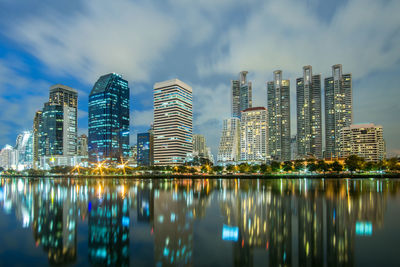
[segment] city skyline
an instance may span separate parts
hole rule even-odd
[[[296,134],[295,105],[295,79],[301,76],[301,66],[312,65],[315,74],[321,74],[322,79],[329,76],[333,64],[343,64],[345,71],[353,74],[353,99],[354,123],[375,123],[383,126],[388,154],[400,154],[400,142],[396,138],[399,131],[397,99],[399,95],[397,87],[400,68],[398,61],[400,55],[397,43],[399,20],[395,14],[400,8],[400,4],[393,1],[333,1],[329,2],[291,1],[260,3],[253,1],[245,4],[217,3],[218,9],[208,3],[186,3],[144,4],[119,1],[97,5],[80,2],[73,4],[44,2],[35,7],[28,4],[24,7],[17,3],[5,3],[1,11],[0,25],[4,26],[0,33],[0,71],[1,103],[8,108],[0,112],[0,145],[14,144],[16,135],[31,128],[34,114],[46,100],[49,86],[58,83],[65,84],[77,89],[79,94],[78,117],[78,134],[87,133],[87,100],[90,89],[99,75],[115,71],[123,74],[131,86],[131,145],[136,139],[136,134],[147,130],[152,120],[152,85],[155,81],[178,77],[193,87],[194,133],[204,134],[215,156],[222,128],[222,120],[230,116],[230,106],[226,104],[230,94],[230,80],[235,79],[241,70],[249,71],[248,80],[253,82],[253,106],[266,106],[265,81],[272,80],[272,70],[282,69],[291,83],[291,132]],[[178,26],[175,19],[160,12],[161,6],[172,13],[177,12],[184,14],[190,23]],[[108,23],[115,28],[122,26],[122,31],[113,33],[114,40],[122,42],[99,41],[109,27]],[[137,26],[127,31],[124,25],[131,26],[138,19],[133,15],[142,13],[148,16],[138,16],[147,32],[153,29],[154,33],[147,37]],[[60,10],[72,12],[65,22],[55,21],[54,17]],[[103,22],[106,12],[117,15],[120,10],[124,10],[118,20]],[[311,34],[320,36],[318,41],[309,42],[298,36]],[[90,31],[97,22],[105,23],[105,30]],[[73,29],[63,36],[56,28],[66,29],[67,25]],[[283,10],[294,15],[290,18],[277,16]],[[243,14],[231,20],[232,15],[243,9],[244,4],[246,8]],[[39,10],[45,4],[52,12],[44,14]],[[175,45],[181,38],[193,41]],[[113,51],[114,56],[105,56],[103,51]],[[199,14],[198,10],[204,10],[208,19]],[[364,10],[377,10],[373,16]],[[84,20],[79,17],[81,13],[89,16]],[[310,34],[303,31],[301,27],[310,29]],[[262,28],[272,22],[273,27]],[[80,39],[85,39],[87,44],[81,44]],[[191,28],[197,28],[196,33],[192,33]],[[151,21],[145,17],[156,18]],[[278,32],[287,32],[286,36]],[[336,32],[332,38],[330,32]],[[214,10],[222,10],[220,14]]]

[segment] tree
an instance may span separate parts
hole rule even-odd
[[[315,161],[311,162],[308,162],[307,165],[307,170],[310,172],[316,172],[317,170],[317,163],[316,165]]]
[[[224,168],[221,166],[214,166],[213,165],[212,170],[217,173],[222,173],[222,172]]]
[[[229,172],[230,172],[234,173],[236,168],[235,169],[235,165],[227,165],[226,167],[226,171]]]
[[[188,169],[186,166],[182,165],[178,166],[178,171],[177,169],[178,173],[186,173]]]
[[[317,164],[317,169],[318,171],[322,171],[324,173],[329,170],[329,165],[323,160],[319,160]]]
[[[335,160],[331,165],[331,167],[332,171],[337,172],[337,173],[342,171],[343,169],[343,165],[339,163],[339,162]]]
[[[364,160],[356,155],[350,155],[350,156],[346,158],[345,163],[346,168],[353,173],[353,172],[361,169],[362,167],[363,161]]]
[[[279,172],[281,167],[281,166],[280,162],[274,161],[272,161],[270,165],[272,173],[273,172]]]
[[[363,170],[366,171],[371,171],[376,170],[376,164],[373,162],[371,161],[369,161],[365,163],[363,167]]]
[[[190,168],[189,169],[189,173],[194,174],[198,171],[193,167],[192,167]]]
[[[263,164],[261,164],[260,167],[260,172],[264,174],[268,173],[269,171],[270,173],[270,170],[268,166],[269,165]]]
[[[293,170],[293,163],[290,161],[285,161],[283,164],[283,170],[287,172],[288,172]]]
[[[249,164],[245,163],[241,163],[239,166],[239,169],[240,173],[248,173],[250,171],[250,167]]]
[[[294,168],[297,172],[301,172],[300,171],[304,170],[304,161],[302,160],[295,160],[294,167]]]
[[[398,159],[394,157],[387,160],[387,168],[392,171],[399,170],[400,170],[400,166],[398,164]]]
[[[260,170],[260,165],[259,165],[255,164],[257,165],[253,165],[250,167],[251,173],[258,173]]]

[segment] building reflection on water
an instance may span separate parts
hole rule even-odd
[[[6,179],[2,178],[0,192],[0,205],[5,213],[16,215],[19,227],[32,229],[35,245],[42,248],[50,265],[72,265],[76,263],[78,256],[85,257],[91,265],[128,266],[137,255],[131,253],[130,246],[136,240],[130,240],[130,233],[136,226],[136,221],[147,225],[151,228],[154,266],[193,266],[203,260],[194,258],[194,249],[202,250],[195,240],[195,222],[207,218],[207,211],[211,205],[218,207],[223,221],[222,225],[217,224],[206,227],[222,230],[222,241],[232,243],[232,261],[235,266],[253,266],[255,252],[263,252],[268,258],[269,266],[338,266],[353,266],[355,262],[355,236],[370,236],[378,229],[383,227],[388,195],[399,192],[399,183],[388,180],[242,180],[122,180],[94,179],[83,180],[71,179]],[[77,248],[79,224],[88,223],[87,256],[83,255]]]

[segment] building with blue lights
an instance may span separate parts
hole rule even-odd
[[[89,96],[89,134],[88,139],[89,161],[96,162],[105,160],[111,162],[119,161],[123,158],[128,158],[129,154],[129,91],[128,82],[123,79],[121,75],[114,73],[110,73],[100,77],[95,84]]]
[[[138,133],[137,136],[137,165],[140,166],[149,166],[153,165],[152,158],[153,149],[152,147],[153,139],[153,135],[150,131],[146,133]]]

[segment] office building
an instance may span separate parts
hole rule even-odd
[[[84,134],[83,134],[78,137],[77,150],[77,155],[80,156],[84,157],[88,157],[88,137]]]
[[[231,82],[232,96],[232,117],[235,117],[240,118],[241,114],[241,111],[252,107],[252,84],[249,80],[248,82],[246,77],[248,73],[247,71],[242,71],[239,75],[239,80],[232,80]]]
[[[38,163],[40,159],[39,156],[39,142],[40,130],[40,126],[42,123],[42,110],[36,111],[33,123],[33,167],[36,169],[38,167]]]
[[[268,149],[268,127],[267,122],[268,118],[267,109],[264,107],[256,107],[250,108],[241,111],[241,136],[240,147],[241,160],[243,161],[259,163],[265,163],[267,157]]]
[[[17,164],[17,160],[16,157],[17,153],[15,149],[11,146],[9,145],[5,145],[3,149],[0,150],[0,167],[4,169],[4,170],[15,169],[16,169]]]
[[[352,124],[352,74],[342,74],[342,67],[341,63],[336,65],[332,66],[332,77],[325,78],[325,144],[326,148],[325,153],[325,157],[330,158],[337,157],[339,153],[340,132],[343,128],[348,127]]]
[[[193,149],[192,136],[193,119],[192,108],[192,88],[183,82],[177,79],[165,81],[154,84],[154,165],[158,166],[173,165],[179,165],[183,164],[188,153],[192,153]]]
[[[153,135],[150,131],[145,133],[138,133],[137,136],[137,165],[140,166],[152,166],[153,164],[152,159],[153,149],[152,145],[153,141]]]
[[[130,107],[129,100],[130,95],[127,81],[123,79],[121,75],[114,73],[110,73],[100,77],[94,85],[89,97],[89,121],[88,150],[90,162],[101,162],[99,161],[116,162],[124,158],[128,158],[129,154],[129,123],[130,119],[129,114]]]
[[[17,136],[15,149],[17,154],[17,169],[20,170],[29,169],[27,168],[32,168],[33,164],[33,132],[31,131],[24,131],[24,132],[20,134]]]
[[[290,160],[291,155],[290,146],[291,133],[290,126],[290,80],[282,80],[282,71],[278,70],[274,72],[274,80],[267,83],[268,111],[268,117],[269,139],[268,146],[269,154],[273,160],[282,161]]]
[[[240,120],[237,118],[230,118],[223,121],[223,127],[218,150],[217,161],[219,165],[236,164],[240,159]]]
[[[372,123],[368,124],[360,124],[342,128],[340,135],[340,140],[339,144],[340,151],[339,156],[343,158],[347,157],[351,155],[356,155],[363,158],[367,161],[371,161],[376,162],[385,159],[385,143],[383,137],[383,130],[382,126],[378,125],[376,126]]]
[[[204,135],[196,134],[194,134],[193,137],[193,154],[198,156],[201,157],[207,157],[207,150],[206,141]]]

